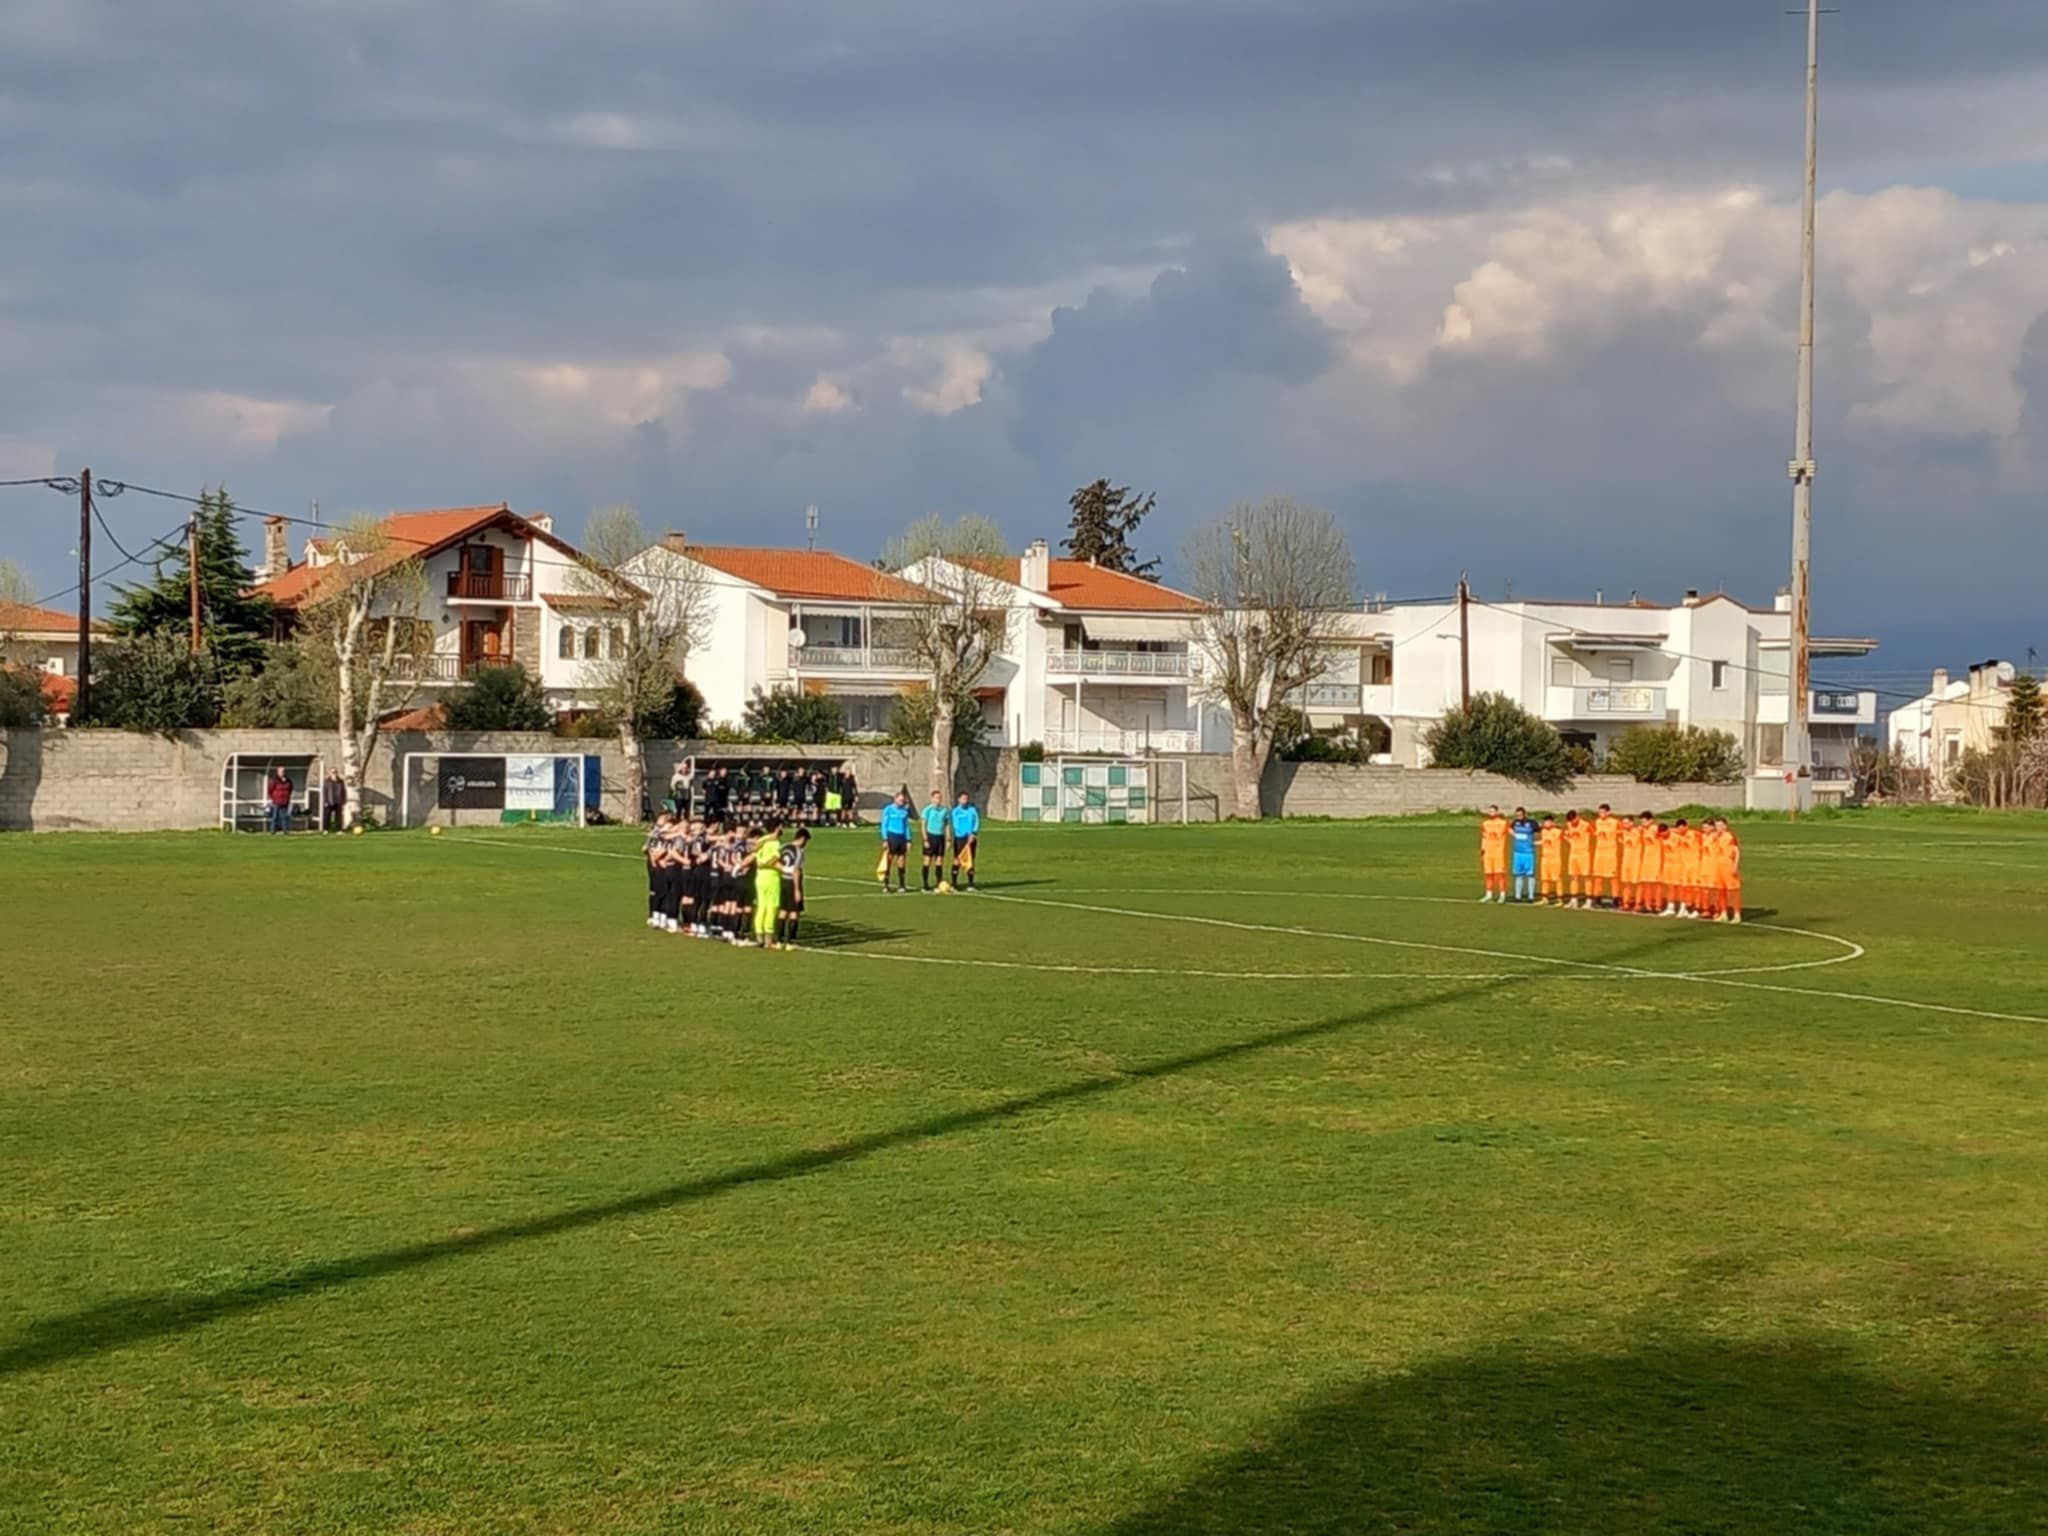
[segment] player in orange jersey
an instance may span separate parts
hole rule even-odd
[[[1690,918],[1698,915],[1697,909],[1700,856],[1699,833],[1683,818],[1678,818],[1670,830],[1666,850],[1666,883],[1669,889],[1664,915]]]
[[[1739,924],[1743,922],[1743,909],[1741,867],[1741,846],[1730,825],[1724,817],[1719,823],[1722,846],[1721,869],[1721,920]]]
[[[1601,804],[1593,822],[1592,886],[1591,895],[1598,901],[1612,901],[1618,899],[1619,863],[1619,837],[1620,823],[1609,805]]]
[[[1508,899],[1508,850],[1510,823],[1502,814],[1499,805],[1490,806],[1481,824],[1481,857],[1484,891],[1482,903],[1498,900],[1505,904]]]
[[[1641,821],[1634,819],[1624,819],[1620,825],[1619,904],[1623,911],[1639,910],[1640,871],[1642,834]]]
[[[1641,818],[1639,829],[1640,843],[1636,910],[1653,915],[1662,911],[1664,896],[1665,827],[1648,813]]]
[[[1721,908],[1724,848],[1717,818],[1708,818],[1703,821],[1700,831],[1700,871],[1698,885],[1697,915],[1708,920],[1719,920]]]
[[[1563,830],[1567,859],[1567,907],[1586,908],[1592,905],[1589,893],[1593,871],[1593,825],[1574,810],[1567,813]]]
[[[1539,863],[1539,903],[1547,905],[1561,905],[1564,886],[1566,858],[1563,831],[1554,818],[1545,816],[1537,836]]]

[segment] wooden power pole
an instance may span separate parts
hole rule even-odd
[[[1461,707],[1468,710],[1471,702],[1469,611],[1470,591],[1467,573],[1461,573],[1458,592],[1461,696]]]
[[[198,514],[196,510],[189,522],[188,533],[189,595],[190,613],[190,646],[192,654],[197,655],[201,647],[200,535]]]
[[[91,560],[92,472],[88,466],[80,473],[80,526],[78,546],[79,569],[77,646],[78,650],[78,680],[72,708],[72,720],[76,725],[90,719],[91,657]]]

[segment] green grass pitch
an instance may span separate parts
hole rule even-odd
[[[1472,822],[989,830],[979,897],[877,896],[871,832],[821,835],[806,953],[749,953],[646,931],[636,834],[621,829],[321,838],[8,838],[0,848],[0,1532],[1217,1533],[2040,1533],[2048,1524],[2048,835],[2040,818],[1878,814],[1745,826],[1748,928],[1479,906]]]

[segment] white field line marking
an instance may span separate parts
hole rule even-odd
[[[1604,966],[1594,962],[1571,962],[1501,953],[1494,957],[1546,964],[1570,964],[1600,971],[1609,979],[1650,979],[1697,980],[1713,985],[1787,995],[1816,997],[1849,1002],[1865,1002],[1884,1006],[1956,1016],[2048,1025],[2048,1017],[2027,1015],[1927,1002],[1874,994],[1797,987],[1736,979],[1732,974],[1676,973],[1615,966]],[[1232,923],[1219,919],[1191,919],[1181,915],[1137,912],[1126,915],[1203,923],[1212,925],[1314,937],[1346,938],[1395,946],[1444,950],[1485,955],[1490,952],[1394,940],[1364,939],[1360,936],[1320,934],[1310,931]],[[539,845],[545,851],[639,861],[639,855],[596,850],[556,848]],[[454,841],[530,849],[536,846],[499,839],[464,837]],[[1831,935],[1812,934],[1841,944],[1850,942]],[[1081,910],[1099,910],[1119,915],[1117,909],[1077,907]],[[1027,902],[1028,898],[994,897],[1000,901]],[[834,877],[820,877],[856,884],[865,882]],[[1034,902],[1043,905],[1074,906],[1078,904]],[[899,957],[918,964],[923,957]],[[938,958],[921,963],[946,963]],[[1857,945],[1858,956],[1865,952]]]
[[[1398,980],[1435,981],[1498,981],[1526,979],[1574,979],[1607,980],[1620,978],[1567,976],[1557,977],[1534,973],[1468,973],[1337,971],[1234,971],[1132,966],[1106,966],[993,960],[963,957],[938,957],[832,948],[818,949],[798,945],[798,952],[835,958],[849,958],[899,963],[1075,974],[1270,981]]]
[[[1070,888],[1073,895],[1127,894],[1205,896],[1275,895],[1298,899],[1419,903],[1464,906],[1479,904],[1473,899],[1379,893],[1328,892],[1254,888],[1206,889],[1176,887],[1141,888]],[[1640,975],[1682,975],[1688,977],[1786,973],[1853,962],[1867,955],[1863,946],[1845,938],[1812,930],[1762,922],[1743,923],[1743,930],[1789,934],[1837,945],[1843,952],[1823,959],[1759,966],[1730,967],[1672,973],[1642,969]],[[1649,918],[1655,915],[1602,910],[1590,915],[1631,918]],[[1310,930],[1289,930],[1326,937],[1361,937],[1354,935],[1333,935]],[[1589,963],[1546,960],[1535,963]],[[1028,900],[1032,898],[999,897],[999,899]],[[1177,914],[1149,914],[1161,917],[1171,917]]]

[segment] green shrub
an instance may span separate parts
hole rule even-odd
[[[334,729],[337,723],[338,691],[332,659],[293,643],[263,645],[259,654],[260,670],[234,677],[224,689],[221,723],[230,728]]]
[[[745,740],[795,744],[828,744],[845,739],[843,708],[828,696],[781,689],[766,693],[757,688],[745,709]]]
[[[1608,751],[1607,769],[1649,784],[1700,783],[1729,783],[1741,781],[1747,767],[1740,747],[1734,735],[1690,726],[1635,727],[1626,730]]]
[[[220,718],[221,699],[215,660],[204,650],[194,654],[185,635],[166,630],[130,637],[95,648],[89,724],[174,737],[184,730],[212,728]]]
[[[705,701],[697,686],[687,681],[679,681],[662,707],[648,712],[642,719],[640,734],[649,739],[695,740],[704,730]]]
[[[1279,754],[1283,761],[1306,763],[1321,763],[1357,765],[1365,761],[1366,755],[1360,746],[1346,738],[1309,735],[1291,744]]]
[[[481,668],[473,682],[452,691],[443,706],[448,729],[459,731],[547,731],[553,724],[553,716],[537,681],[520,664],[512,663]]]
[[[1432,767],[1488,771],[1533,786],[1554,791],[1564,789],[1574,776],[1567,747],[1555,729],[1501,693],[1475,695],[1468,707],[1452,711],[1425,733]]]
[[[1018,751],[1019,762],[1037,763],[1045,761],[1046,751],[1043,741],[1033,741],[1024,744]]]
[[[0,728],[27,728],[43,725],[45,717],[45,699],[42,691],[41,674],[31,669],[0,665]]]

